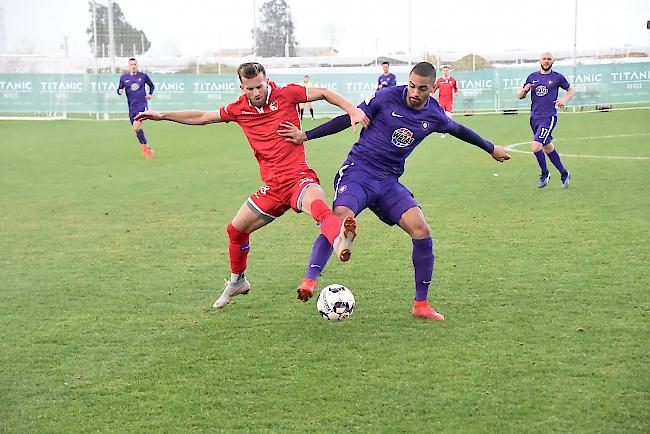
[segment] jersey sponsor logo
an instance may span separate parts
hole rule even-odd
[[[543,97],[544,96],[548,93],[548,89],[546,86],[542,85],[538,86],[537,86],[535,90],[535,94],[539,97]]]
[[[253,115],[257,113],[253,112],[251,112],[243,110],[242,109],[241,114],[249,114]]]
[[[278,110],[278,102],[277,100],[272,102],[269,105],[269,107],[271,111],[275,111]]]
[[[394,131],[392,135],[391,142],[394,146],[402,148],[413,144],[415,140],[412,132],[408,129],[403,127]]]
[[[311,182],[315,182],[314,178],[304,177],[306,178],[302,178],[299,183],[299,187],[306,183]]]
[[[398,114],[397,113],[393,111],[391,114],[392,116],[400,118],[403,118],[403,116]]]
[[[133,91],[137,91],[140,87],[141,86],[137,83],[133,83],[130,85],[130,89]]]

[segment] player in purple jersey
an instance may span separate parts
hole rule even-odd
[[[404,171],[405,160],[427,135],[436,132],[444,132],[479,147],[492,155],[495,160],[502,162],[510,158],[503,147],[493,145],[471,130],[450,119],[432,96],[436,74],[435,69],[430,63],[420,62],[412,69],[407,86],[396,86],[376,92],[359,106],[370,120],[370,125],[362,131],[358,142],[354,144],[334,180],[335,189],[334,212],[340,218],[357,215],[368,207],[387,225],[398,225],[411,236],[413,245],[412,256],[415,280],[415,298],[412,315],[431,320],[444,320],[443,316],[431,308],[428,303],[428,289],[432,279],[434,264],[433,244],[429,227],[422,212],[412,194],[399,180]],[[295,144],[338,132],[346,128],[347,116],[340,116],[306,133],[291,124],[283,123],[277,132]],[[309,287],[312,291],[333,250],[324,237],[318,237],[315,243],[305,278],[298,289]]]
[[[550,177],[546,162],[546,154],[561,175],[562,188],[569,188],[571,174],[563,165],[559,155],[555,149],[552,140],[552,132],[557,123],[557,112],[556,107],[563,108],[574,95],[574,90],[563,75],[552,70],[554,59],[551,53],[545,51],[540,58],[540,70],[529,75],[518,95],[519,100],[525,98],[530,90],[534,90],[531,94],[531,110],[530,123],[534,136],[532,143],[532,149],[541,170],[538,187],[543,188],[548,184]],[[558,99],[559,88],[566,90],[566,95]]]
[[[396,86],[396,76],[389,72],[389,62],[386,61],[382,63],[383,72],[378,78],[378,84],[377,89]]]
[[[148,159],[152,158],[155,154],[147,142],[144,132],[141,127],[141,121],[134,119],[137,114],[148,110],[148,102],[152,97],[155,88],[153,83],[147,74],[138,71],[138,65],[135,58],[130,58],[128,63],[129,67],[129,72],[122,75],[116,92],[121,96],[125,91],[129,108],[129,118],[133,129],[141,145],[141,151],[143,156]],[[145,89],[145,83],[149,88],[148,94]]]

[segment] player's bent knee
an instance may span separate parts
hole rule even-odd
[[[412,239],[425,239],[430,237],[431,236],[430,232],[430,228],[428,224],[425,223],[409,228],[408,232]]]
[[[533,141],[531,146],[532,152],[537,152],[541,150],[542,150],[543,146],[541,143],[534,141]]]
[[[335,216],[341,220],[343,220],[347,217],[353,217],[355,216],[354,211],[351,210],[351,209],[344,206],[338,206],[334,208],[333,212]]]

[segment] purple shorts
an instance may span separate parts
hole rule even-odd
[[[133,124],[135,116],[136,116],[141,112],[148,110],[148,108],[149,107],[145,106],[143,108],[136,110],[129,110],[129,115],[130,123]]]
[[[348,207],[357,215],[367,208],[374,212],[380,220],[389,225],[398,224],[403,214],[408,210],[418,205],[411,192],[394,177],[380,177],[370,169],[364,169],[356,163],[352,163],[346,160],[335,177],[334,182],[335,193],[333,207],[342,206]]]
[[[557,116],[548,115],[550,116],[531,116],[530,121],[531,128],[534,133],[533,141],[538,142],[545,146],[552,143],[552,132],[557,123]]]

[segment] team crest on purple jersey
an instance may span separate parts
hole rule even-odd
[[[422,128],[426,130],[427,128],[428,130],[429,125],[430,124],[426,121],[423,121],[422,124]]]
[[[535,89],[535,93],[536,95],[541,97],[546,95],[548,92],[548,88],[542,84]]]
[[[408,129],[403,127],[394,131],[392,135],[391,142],[394,146],[402,148],[412,145],[414,143],[415,139],[412,132]]]

